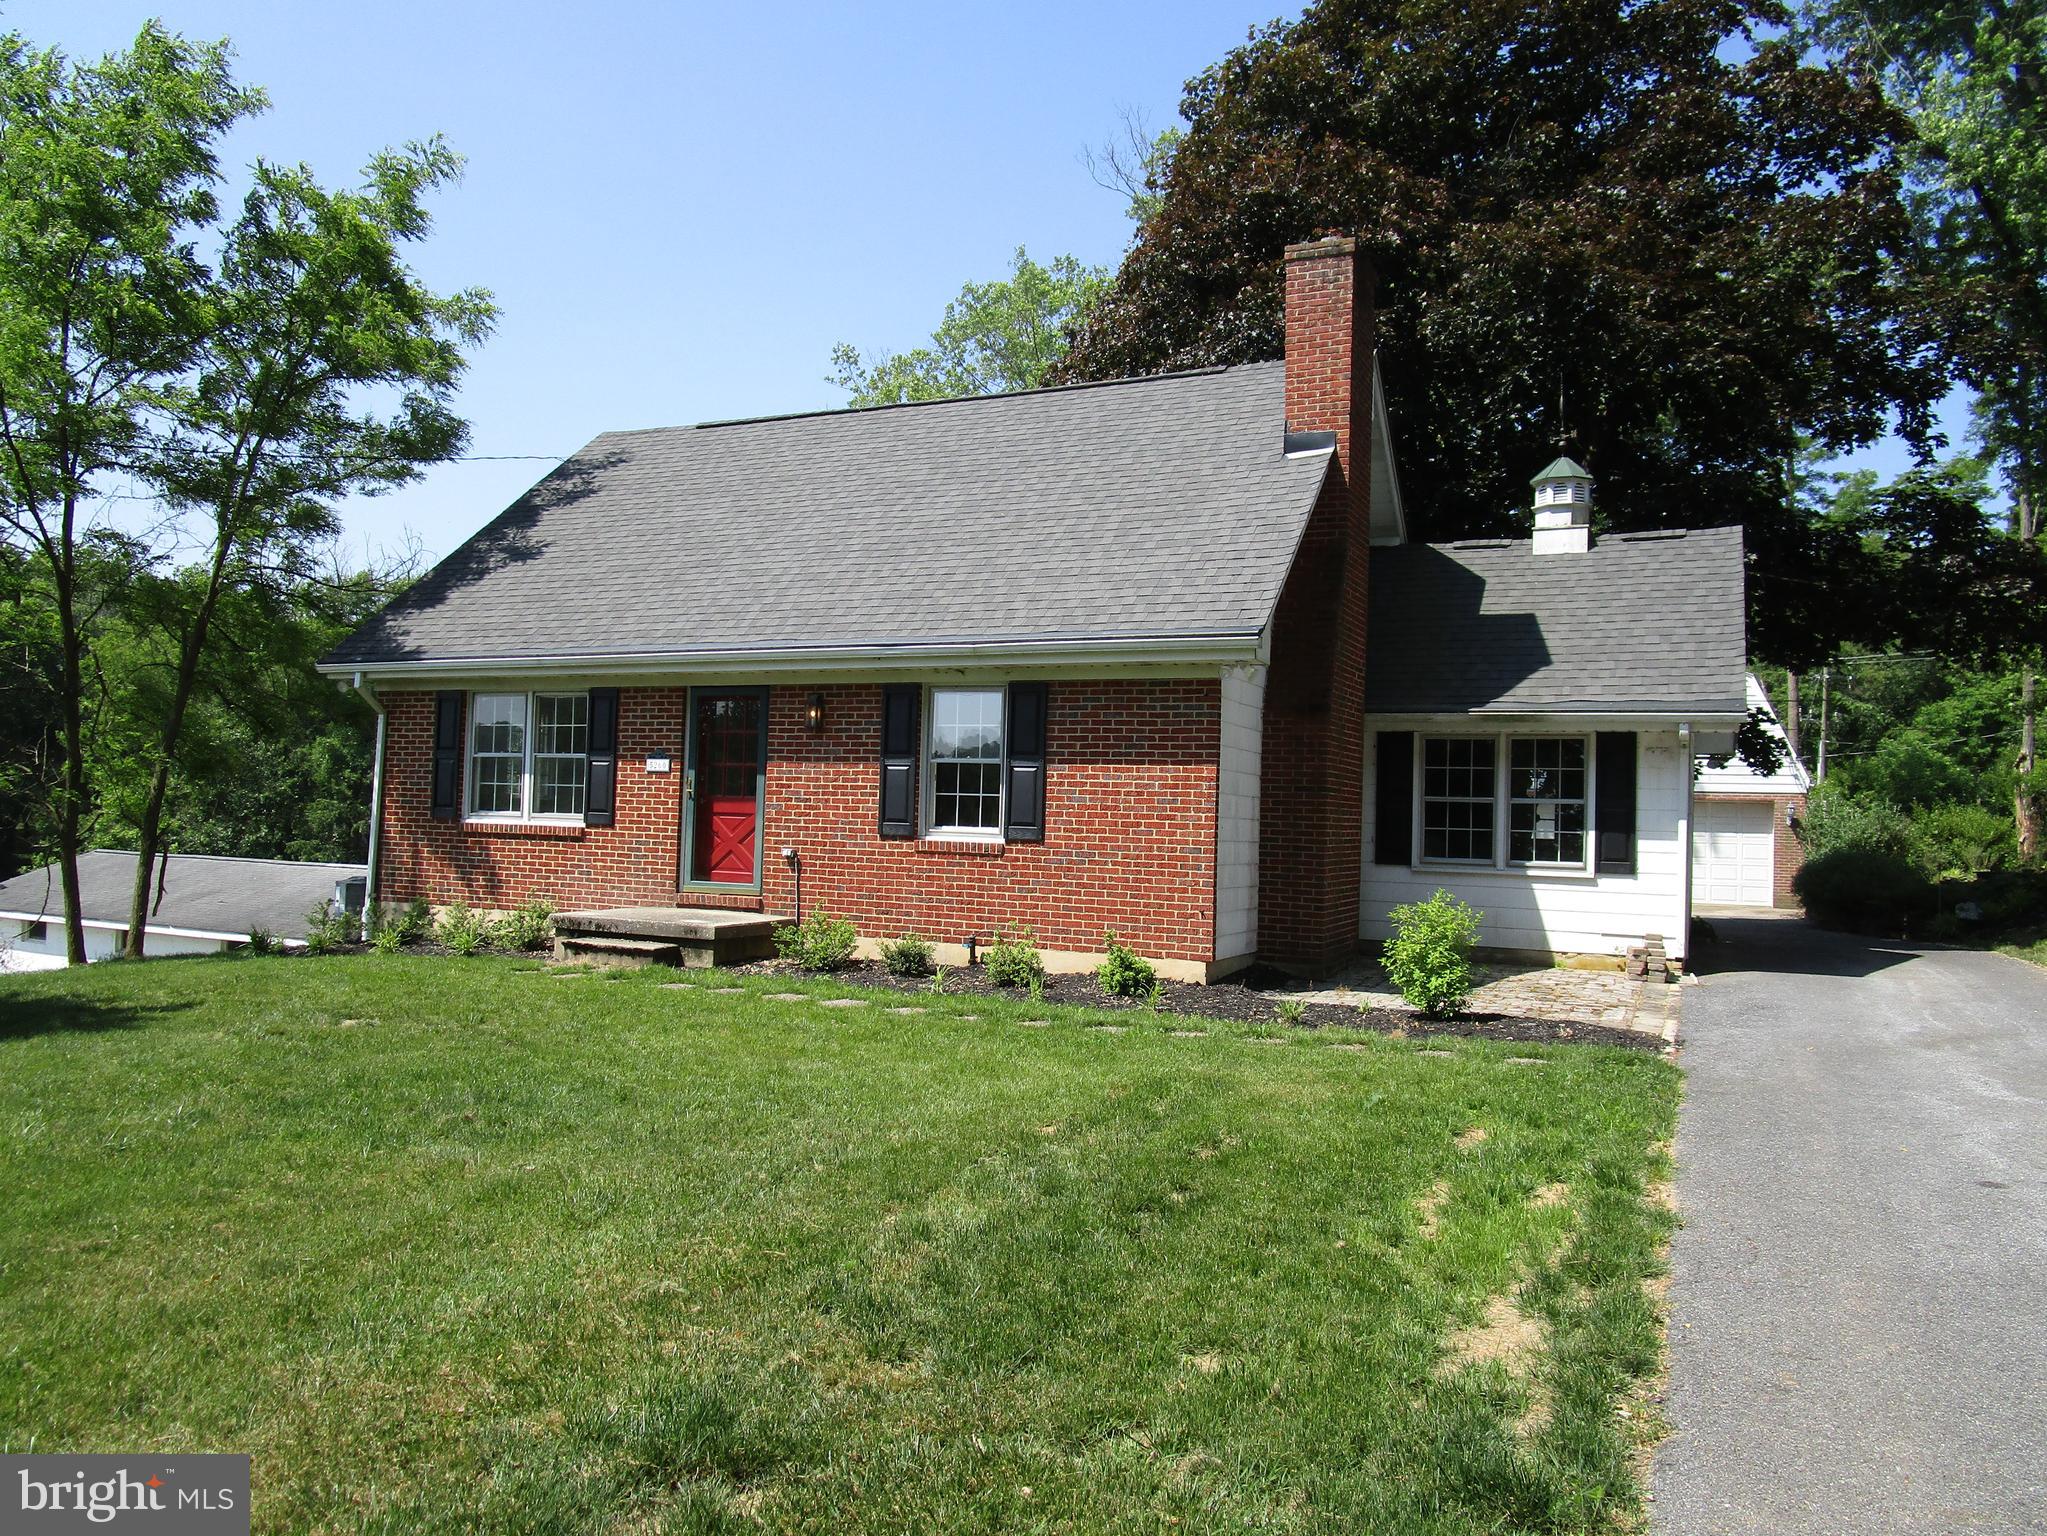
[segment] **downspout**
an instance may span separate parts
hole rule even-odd
[[[358,936],[364,940],[369,939],[373,915],[377,909],[378,869],[381,826],[382,787],[386,753],[387,713],[373,687],[365,683],[362,673],[357,671],[352,685],[376,713],[376,730],[373,763],[372,799],[369,821],[364,903]]]
[[[1685,972],[1691,973],[1694,962],[1692,950],[1693,908],[1693,852],[1694,794],[1697,760],[1693,753],[1691,723],[1681,722],[1678,729],[1684,784],[1684,797],[1680,831],[1683,870],[1681,921],[1682,965]]]

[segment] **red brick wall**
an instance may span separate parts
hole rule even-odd
[[[1288,249],[1285,272],[1287,429],[1335,432],[1335,459],[1274,616],[1261,767],[1259,950],[1267,960],[1318,970],[1339,964],[1358,948],[1364,730],[1362,706],[1365,662],[1370,515],[1371,383],[1374,326],[1372,273],[1348,239],[1320,241]]]
[[[1773,800],[1773,835],[1775,840],[1773,866],[1773,906],[1796,909],[1802,905],[1792,890],[1792,884],[1805,859],[1804,847],[1791,825],[1792,818],[1803,816],[1803,797],[1781,797]]]
[[[880,839],[877,829],[881,689],[878,684],[796,685],[770,690],[763,897],[724,898],[676,892],[686,689],[625,687],[621,691],[617,817],[613,828],[472,826],[430,819],[432,693],[390,693],[380,897],[506,908],[537,894],[564,906],[742,904],[788,913],[796,895],[781,849],[799,850],[805,909],[824,904],[873,938],[911,930],[951,943],[1011,923],[1029,924],[1042,948],[1095,951],[1110,928],[1141,952],[1160,958],[1212,959],[1220,685],[1207,680],[1053,682],[1049,697],[1046,841],[988,846]],[[813,734],[805,717],[812,693],[825,695],[825,727]],[[674,759],[671,773],[651,776],[643,765],[650,754]]]

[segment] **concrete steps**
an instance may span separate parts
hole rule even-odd
[[[773,933],[791,920],[777,915],[690,908],[623,907],[555,913],[553,919],[556,938],[555,959],[611,966],[661,965],[690,968],[731,965],[773,956]]]

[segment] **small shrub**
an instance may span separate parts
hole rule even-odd
[[[1305,1015],[1306,1004],[1298,998],[1282,998],[1275,1004],[1275,1012],[1278,1022],[1291,1026],[1299,1026]]]
[[[417,898],[402,907],[391,904],[379,904],[371,921],[372,942],[384,952],[422,942],[431,935],[433,925],[430,907],[423,898]]]
[[[1106,936],[1106,956],[1094,975],[1104,991],[1115,996],[1135,997],[1149,994],[1158,983],[1155,968],[1147,961],[1119,942],[1112,932]]]
[[[1810,917],[1823,925],[1892,935],[1906,931],[1915,920],[1930,917],[1934,906],[1934,887],[1905,857],[1889,852],[1850,846],[1807,860],[1794,879],[1794,889]]]
[[[441,945],[459,955],[472,955],[482,946],[486,935],[484,922],[466,903],[458,899],[444,908],[440,919],[434,930],[434,936]]]
[[[1481,913],[1440,888],[1428,900],[1395,906],[1389,915],[1394,934],[1384,947],[1383,964],[1388,975],[1405,1000],[1431,1018],[1444,1018],[1461,1011],[1472,989],[1470,953],[1477,940]]]
[[[279,952],[281,945],[276,936],[267,929],[257,926],[250,930],[246,946],[247,952],[253,955],[267,955]]]
[[[851,960],[858,941],[856,930],[850,921],[832,918],[824,908],[818,907],[799,923],[779,928],[774,937],[778,952],[784,958],[806,969],[828,971],[843,969]]]
[[[551,945],[554,936],[551,920],[555,908],[544,898],[535,898],[488,925],[487,938],[491,947],[519,951],[534,951]]]
[[[329,953],[341,945],[352,941],[355,935],[355,923],[350,913],[338,908],[331,899],[324,899],[306,913],[306,949],[313,954]]]
[[[1032,941],[1029,928],[1000,932],[984,953],[984,965],[989,982],[999,987],[1030,986],[1035,979],[1041,987],[1045,971],[1042,958]]]
[[[886,971],[893,976],[908,978],[929,976],[935,974],[933,944],[910,931],[894,941],[882,941],[878,947],[881,960]]]

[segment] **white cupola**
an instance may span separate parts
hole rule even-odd
[[[1588,471],[1568,457],[1559,457],[1533,478],[1534,498],[1533,554],[1542,555],[1586,552],[1589,548],[1593,481]]]

